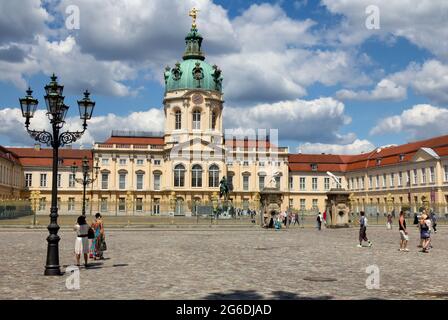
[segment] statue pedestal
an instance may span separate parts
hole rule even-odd
[[[349,216],[350,212],[349,201],[349,197],[350,193],[343,189],[331,189],[327,194],[326,207],[327,215],[330,216],[330,223],[327,222],[327,228],[349,228]]]
[[[261,215],[264,219],[262,226],[265,226],[269,225],[270,219],[281,211],[281,207],[283,200],[283,193],[279,189],[267,187],[260,191]]]

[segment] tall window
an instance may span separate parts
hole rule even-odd
[[[249,189],[249,177],[248,175],[244,175],[243,178],[243,189],[244,191],[248,191]]]
[[[175,166],[174,171],[174,186],[177,187],[184,187],[185,179],[185,167],[181,164],[179,164]]]
[[[386,188],[387,184],[387,175],[385,174],[383,174],[383,180],[382,187],[385,188]]]
[[[372,175],[369,175],[369,189],[372,189],[373,187],[373,179]]]
[[[143,198],[136,198],[136,211],[143,211]]]
[[[102,197],[101,200],[101,206],[100,208],[101,212],[107,212],[108,208],[108,199],[106,197]]]
[[[69,174],[69,186],[70,188],[74,188],[75,186],[75,174]]]
[[[313,177],[312,180],[312,190],[315,190],[313,191],[317,190],[318,186],[317,179],[317,177]]]
[[[57,177],[57,185],[59,189],[61,186],[61,174],[58,174]]]
[[[209,169],[209,187],[218,187],[219,185],[219,167],[216,165],[212,165]]]
[[[444,181],[447,182],[448,182],[448,165],[444,165]]]
[[[426,182],[426,168],[422,168],[421,171],[421,178],[422,184],[425,184]]]
[[[216,125],[217,115],[215,111],[213,111],[211,117],[211,129],[214,129],[212,130],[216,129]]]
[[[177,130],[181,129],[181,125],[182,117],[180,109],[179,111],[178,109],[175,113],[175,129]]]
[[[201,116],[201,112],[197,110],[193,112],[193,129],[195,129],[199,130],[200,128]]]
[[[39,211],[42,211],[46,209],[46,198],[44,197],[42,198],[40,198],[39,201]]]
[[[265,182],[265,176],[259,176],[259,190],[262,190],[264,188]]]
[[[379,188],[380,186],[379,179],[379,175],[376,175],[376,186],[374,187]]]
[[[318,199],[312,199],[312,209],[317,210],[318,208]]]
[[[361,177],[360,180],[360,184],[359,188],[362,190],[364,190],[364,177]]]
[[[407,171],[406,184],[408,186],[410,186],[411,176],[410,170]]]
[[[126,209],[125,203],[125,199],[124,197],[120,197],[119,199],[118,208],[119,211],[125,211]]]
[[[304,177],[300,177],[299,182],[299,189],[301,190],[305,190],[306,178]]]
[[[275,179],[276,184],[276,188],[279,189],[280,187],[281,178],[280,176],[276,176]]]
[[[75,207],[75,198],[69,198],[68,201],[68,211],[74,211]]]
[[[305,210],[306,208],[306,199],[300,199],[300,210]]]
[[[25,177],[25,186],[27,187],[31,187],[32,185],[32,174],[26,174]]]
[[[126,189],[126,173],[120,173],[119,176],[119,189],[123,190]]]
[[[47,185],[47,174],[40,174],[40,187],[46,187]]]
[[[293,188],[293,177],[289,177],[289,189],[292,190]]]
[[[227,182],[228,182],[229,189],[232,191],[233,191],[233,175],[229,175],[228,178]]]
[[[434,183],[435,181],[435,174],[434,167],[430,167],[430,183]]]
[[[142,190],[143,188],[143,182],[144,174],[142,173],[137,173],[136,176],[136,186],[137,190]]]
[[[329,190],[330,188],[330,178],[324,178],[324,188],[325,190]]]
[[[160,191],[160,183],[161,177],[160,173],[154,173],[154,190],[158,191],[159,189]]]
[[[398,175],[398,186],[401,187],[402,185],[402,181],[403,175],[401,171],[400,171]]]
[[[394,185],[394,180],[395,176],[394,173],[391,173],[390,180],[390,187],[392,187],[393,189]]]
[[[417,184],[418,182],[418,180],[417,169],[415,169],[413,170],[414,180],[414,184]]]
[[[202,187],[202,167],[199,165],[197,164],[193,166],[192,171],[192,187]]]
[[[160,199],[156,198],[155,197],[153,204],[153,214],[156,215],[160,214]]]
[[[102,173],[101,176],[101,188],[104,189],[108,189],[108,175],[109,177],[108,173]]]

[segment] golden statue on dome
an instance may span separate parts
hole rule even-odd
[[[196,29],[197,25],[196,26],[196,21],[199,10],[194,7],[190,10],[189,14],[190,18],[191,16],[193,20],[192,24],[192,28],[195,29]]]

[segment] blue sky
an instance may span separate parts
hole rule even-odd
[[[86,145],[105,139],[115,127],[151,131],[163,130],[162,102],[164,91],[161,74],[163,68],[181,59],[184,44],[183,39],[189,28],[188,8],[195,6],[200,9],[198,27],[204,38],[204,48],[208,62],[217,64],[223,69],[225,104],[224,123],[227,128],[279,128],[280,144],[290,146],[292,152],[357,153],[388,144],[400,144],[408,141],[446,134],[444,123],[448,115],[448,53],[447,36],[448,6],[446,1],[419,1],[420,6],[411,6],[412,1],[385,0],[259,1],[227,0],[151,1],[129,0],[125,5],[109,0],[25,0],[21,3],[0,0],[0,53],[0,145],[32,145],[32,141],[25,133],[18,112],[18,100],[27,85],[31,86],[43,109],[43,86],[48,82],[50,73],[55,72],[66,87],[66,100],[71,107],[69,119],[71,130],[78,125],[76,99],[80,98],[84,89],[88,88],[97,104],[94,123],[83,141]],[[66,9],[72,3],[80,10],[80,30],[69,30],[65,27]],[[375,4],[379,10],[380,30],[370,30],[365,27],[366,6]],[[37,127],[47,126],[43,112],[32,123]],[[240,117],[241,111],[245,112],[246,118]]]

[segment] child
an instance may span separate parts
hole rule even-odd
[[[368,242],[368,246],[370,247],[372,246],[372,242],[369,240],[368,239],[366,233],[367,223],[367,219],[365,216],[365,215],[364,211],[361,211],[360,214],[361,216],[359,221],[360,225],[359,238],[359,242],[358,247],[362,247],[362,241],[366,241]]]

